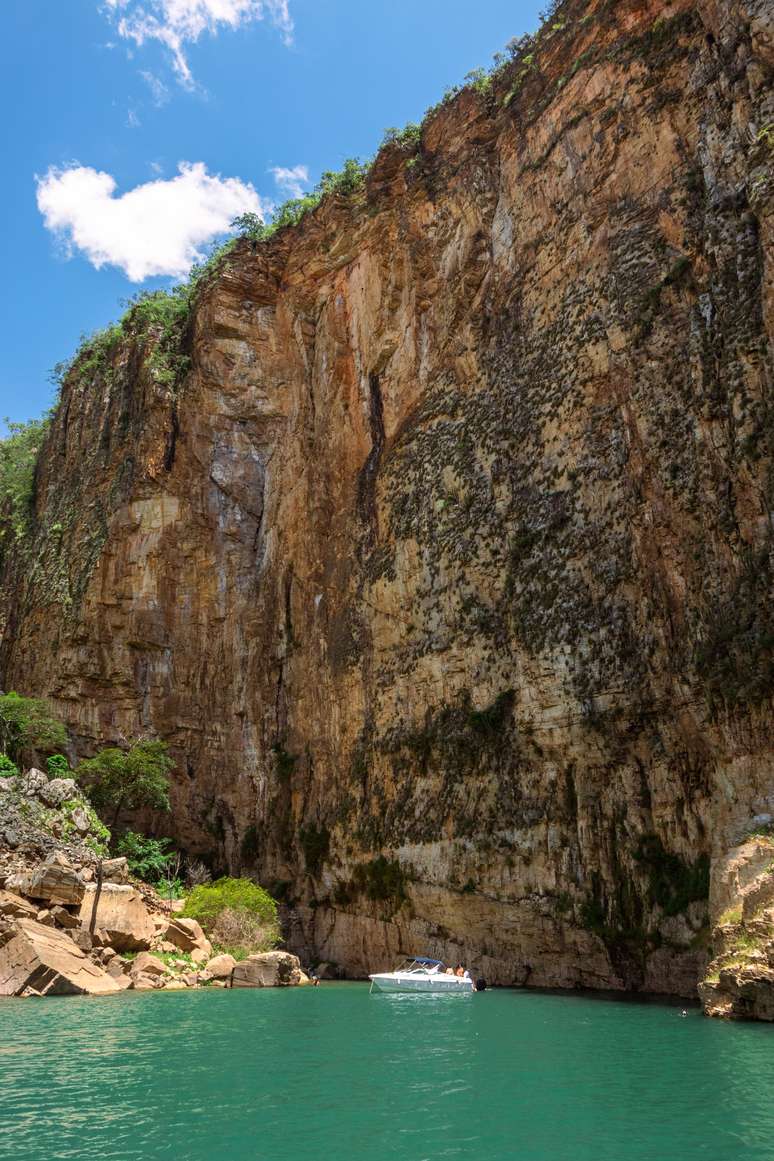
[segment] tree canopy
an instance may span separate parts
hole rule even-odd
[[[44,700],[24,697],[12,691],[6,694],[0,694],[0,751],[17,761],[25,749],[35,749],[48,752],[64,749],[68,741],[67,732],[63,724],[51,715],[50,708]]]
[[[166,742],[142,739],[131,744],[128,750],[111,747],[102,750],[92,758],[81,761],[75,771],[76,777],[86,790],[94,806],[100,811],[113,810],[111,829],[115,829],[122,811],[147,807],[158,810],[169,811],[169,775],[174,763],[168,755]]]

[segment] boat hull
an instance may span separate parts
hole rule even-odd
[[[375,992],[427,994],[470,995],[475,991],[473,981],[451,976],[440,975],[435,977],[413,978],[396,973],[382,973],[368,976],[371,981],[371,990]]]

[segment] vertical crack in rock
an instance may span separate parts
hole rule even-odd
[[[372,371],[368,377],[369,423],[372,446],[359,477],[358,486],[359,509],[362,521],[367,527],[366,543],[370,546],[378,539],[378,520],[376,506],[376,482],[385,441],[383,405],[379,375]]]

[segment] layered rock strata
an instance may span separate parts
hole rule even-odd
[[[5,561],[6,613],[1,663],[6,687],[49,697],[70,725],[78,752],[149,731],[169,741],[178,764],[172,799],[177,840],[221,867],[255,875],[286,898],[292,948],[360,975],[408,950],[464,960],[492,982],[693,992],[709,956],[708,873],[756,815],[772,807],[771,390],[774,30],[767,0],[595,0],[568,3],[530,55],[430,114],[415,152],[397,143],[381,150],[361,193],[328,199],[299,225],[262,244],[240,243],[196,303],[184,353],[191,365],[178,390],[158,370],[153,337],[124,342],[109,363],[72,371],[37,473],[36,530],[25,556]]]

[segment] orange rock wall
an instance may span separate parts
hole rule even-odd
[[[467,90],[428,119],[416,158],[395,146],[382,150],[361,196],[328,200],[301,224],[256,247],[243,242],[197,304],[190,335],[191,371],[177,394],[156,380],[146,346],[127,344],[110,369],[67,384],[39,472],[35,550],[6,565],[6,618],[2,657],[6,686],[50,697],[72,727],[79,752],[148,730],[168,740],[176,757],[173,829],[181,843],[235,872],[255,874],[286,897],[292,949],[362,974],[409,950],[465,959],[492,982],[641,988],[690,994],[707,958],[706,869],[774,799],[770,724],[771,338],[774,316],[772,151],[774,34],[768,2],[569,3],[558,28],[543,35],[533,63],[498,78],[488,93]]]

